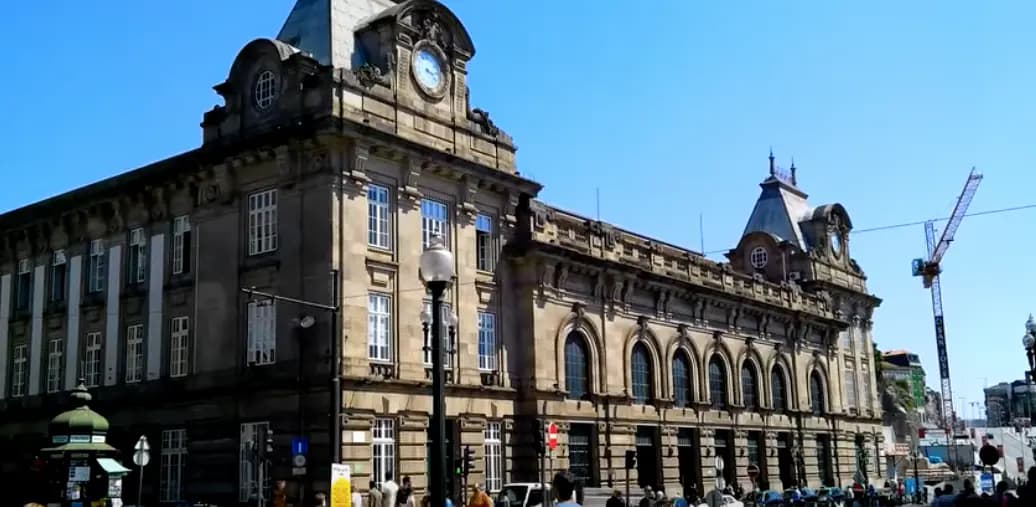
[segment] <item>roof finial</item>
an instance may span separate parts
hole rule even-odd
[[[776,171],[775,160],[771,145],[769,152],[769,173],[771,177],[776,177]]]
[[[791,177],[791,183],[793,186],[797,186],[796,169],[794,159],[792,156],[790,169]]]

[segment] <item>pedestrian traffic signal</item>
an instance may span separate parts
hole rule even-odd
[[[456,476],[461,476],[463,472],[463,460],[460,458],[454,458],[453,468]]]
[[[637,454],[635,450],[627,450],[625,453],[625,470],[631,470],[636,468],[637,462],[636,463]]]

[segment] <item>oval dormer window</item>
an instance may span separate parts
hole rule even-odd
[[[768,264],[768,253],[766,249],[762,247],[756,247],[751,252],[749,258],[752,267],[756,269],[762,269]]]

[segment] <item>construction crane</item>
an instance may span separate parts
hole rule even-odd
[[[940,374],[943,417],[946,428],[948,441],[953,430],[956,417],[953,410],[953,401],[946,343],[944,318],[940,284],[941,262],[961,223],[983,177],[973,167],[949,218],[940,240],[936,244],[934,221],[930,220],[924,223],[928,259],[913,259],[913,275],[922,277],[924,287],[931,290],[931,294]]]

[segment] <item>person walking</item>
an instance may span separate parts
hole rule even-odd
[[[367,507],[376,507],[383,506],[383,494],[375,481],[371,480],[369,484]]]
[[[620,490],[616,489],[607,501],[605,507],[629,507],[626,503],[625,498]]]
[[[555,497],[557,501],[555,507],[582,507],[574,499],[576,484],[574,477],[568,472],[560,472],[555,475],[551,485]]]
[[[397,493],[396,504],[399,507],[414,507],[414,499],[412,482],[410,476],[404,476],[402,479],[402,485]]]
[[[382,484],[381,491],[383,496],[381,505],[384,507],[397,507],[397,494],[400,488],[398,484],[394,481],[392,472],[387,472],[385,475],[385,479]]]
[[[468,507],[493,507],[493,503],[490,497],[482,490],[478,484],[471,485],[471,496],[468,502]]]

